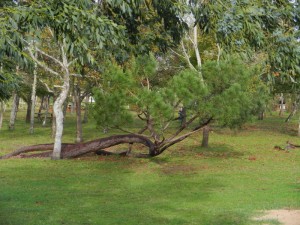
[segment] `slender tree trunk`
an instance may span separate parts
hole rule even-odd
[[[184,106],[181,110],[181,116],[180,114],[181,118],[181,127],[185,127],[186,125],[186,109]]]
[[[280,105],[279,116],[283,116],[282,115],[285,110],[285,103],[283,93],[281,93],[280,98]]]
[[[4,101],[0,101],[0,131],[2,128],[4,113],[6,108],[5,103]]]
[[[285,122],[289,122],[292,117],[296,114],[298,106],[298,102],[296,100],[293,104],[293,106],[292,111],[286,119]]]
[[[74,114],[76,105],[76,100],[73,92],[72,99],[71,97],[72,101],[70,111],[71,114]]]
[[[36,91],[37,75],[37,63],[34,64],[33,79],[32,89],[31,100],[31,105],[30,122],[30,134],[33,134],[34,132],[34,119],[35,113],[36,97]]]
[[[46,108],[44,118],[42,125],[42,126],[46,126],[48,114],[49,114],[49,106],[50,96],[46,96],[43,98],[43,102],[45,102],[45,110]]]
[[[63,88],[61,92],[55,101],[53,107],[54,111],[56,128],[55,135],[55,140],[53,152],[52,159],[60,159],[61,157],[61,147],[63,131],[64,116],[63,111],[63,106],[68,94],[69,90],[69,71],[65,71],[67,72],[64,75],[64,83]]]
[[[198,68],[201,68],[202,66],[202,62],[200,52],[198,46],[198,28],[197,26],[199,25],[195,25],[193,29],[194,35],[194,39],[193,41],[195,53],[196,54],[197,64]]]
[[[17,115],[18,108],[19,104],[19,97],[15,92],[13,95],[13,99],[11,111],[10,118],[9,126],[9,130],[14,130],[15,126],[15,122]]]
[[[208,147],[209,139],[209,135],[210,129],[209,125],[207,125],[203,127],[203,135],[202,144],[201,146],[206,148]]]
[[[56,160],[61,158],[61,147],[62,143],[63,127],[64,120],[63,107],[64,103],[68,96],[70,85],[70,75],[68,67],[68,62],[66,54],[64,48],[64,46],[61,46],[61,49],[63,61],[64,70],[63,85],[62,90],[56,100],[55,100],[53,108],[56,119],[56,126],[55,139],[53,152],[52,157],[52,159]]]
[[[39,113],[43,112],[41,111],[46,108],[46,104],[47,104],[45,100],[47,100],[47,96],[43,96],[41,99],[40,107],[39,108],[38,113]]]
[[[28,99],[27,104],[26,116],[25,121],[26,123],[30,123],[31,113],[31,108],[32,104],[31,99]]]
[[[85,99],[85,104],[84,115],[82,123],[87,123],[88,121],[88,114],[89,100],[89,96],[86,96]]]
[[[264,118],[264,111],[260,111],[258,115],[258,120],[263,120]]]
[[[75,86],[74,89],[74,97],[76,105],[76,143],[79,143],[83,141],[82,134],[82,130],[81,113],[81,107],[80,88],[77,86]]]

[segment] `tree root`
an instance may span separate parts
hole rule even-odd
[[[119,153],[113,153],[108,151],[102,150],[104,149],[121,144],[128,143],[128,144],[137,143],[143,144],[144,146],[148,147],[149,151],[148,154],[138,154],[133,156],[138,157],[152,157],[160,154],[160,152],[152,141],[146,137],[141,135],[131,134],[125,135],[117,135],[98,139],[83,143],[74,144],[66,143],[62,143],[61,158],[74,158],[88,153],[95,152],[102,155],[128,155],[128,151]],[[38,144],[40,145],[35,145],[23,147],[13,152],[3,156],[0,159],[6,159],[17,156],[23,158],[46,157],[51,157],[54,144]],[[39,153],[23,155],[25,153],[37,152],[37,150]]]

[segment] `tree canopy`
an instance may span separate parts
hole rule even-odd
[[[211,122],[220,126],[239,127],[260,110],[265,99],[266,84],[288,81],[292,83],[298,83],[300,69],[299,28],[299,3],[286,0],[278,1],[257,0],[253,1],[239,0],[214,1],[154,0],[133,1],[105,0],[98,1],[84,0],[49,1],[41,0],[33,0],[17,4],[7,1],[6,7],[1,8],[0,31],[3,37],[0,41],[0,60],[8,56],[15,64],[23,67],[37,65],[44,70],[43,84],[58,88],[54,105],[54,114],[56,118],[56,133],[54,146],[55,158],[59,158],[61,152],[63,128],[63,107],[71,91],[80,92],[79,86],[88,77],[95,79],[93,93],[96,102],[93,108],[93,114],[99,127],[106,129],[113,128],[126,132],[135,132],[133,136],[112,137],[104,139],[112,144],[124,142],[129,144],[133,139],[148,146],[150,156],[158,155],[174,144],[183,140]],[[126,130],[126,124],[138,121],[142,125],[138,131]],[[178,123],[178,111],[182,107],[184,111],[184,120]],[[63,154],[75,156],[69,148]],[[172,135],[167,129],[171,127],[177,129]]]

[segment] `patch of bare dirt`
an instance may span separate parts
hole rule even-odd
[[[265,221],[267,222],[263,224],[265,225],[269,225],[268,220],[276,220],[282,224],[283,225],[300,225],[300,210],[293,210],[281,209],[279,210],[272,210],[266,211],[265,210],[264,215],[257,217],[253,218],[253,220],[260,221]]]
[[[186,165],[166,165],[161,168],[161,171],[165,174],[183,174],[187,175],[188,174],[192,174],[196,173],[196,168],[192,166]]]

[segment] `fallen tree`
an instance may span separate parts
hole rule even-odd
[[[131,156],[143,158],[150,157],[154,157],[159,155],[165,151],[166,149],[179,142],[185,139],[205,126],[211,122],[212,118],[210,118],[202,124],[198,126],[192,131],[185,134],[179,137],[166,140],[166,139],[160,142],[153,142],[150,138],[143,135],[138,134],[134,134],[116,135],[108,137],[98,139],[83,143],[79,143],[75,144],[71,143],[62,143],[62,147],[61,158],[75,158],[83,155],[89,153],[94,152],[99,155],[118,155]],[[0,159],[7,159],[13,157],[29,158],[44,157],[51,157],[54,144],[52,143],[50,144],[43,144],[28,146],[23,147],[13,152],[3,156]],[[144,153],[135,154],[131,154],[131,146],[133,144],[142,144],[148,148],[148,154]],[[126,143],[131,145],[129,146],[128,150],[117,153],[112,152],[104,150],[105,149],[114,146]],[[28,153],[32,153],[33,152],[39,152],[32,154],[25,154]],[[190,120],[188,124],[192,122]],[[183,131],[183,128],[179,129]]]

